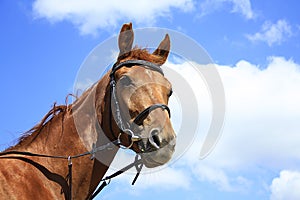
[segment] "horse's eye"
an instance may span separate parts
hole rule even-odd
[[[123,76],[122,76],[120,80],[120,84],[123,86],[128,86],[132,84],[132,81],[130,77],[125,75]]]

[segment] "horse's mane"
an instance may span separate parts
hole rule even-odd
[[[62,113],[66,111],[67,107],[66,105],[56,105],[56,103],[55,102],[52,108],[43,118],[39,123],[32,128],[26,132],[21,136],[20,141],[21,141],[29,135],[33,133],[34,132],[40,132],[46,124],[54,118],[57,114]]]
[[[48,123],[52,121],[54,117],[61,113],[65,113],[67,110],[68,106],[66,105],[56,105],[56,103],[54,103],[53,106],[48,112],[42,119],[39,123],[29,130],[23,133],[18,139],[16,146],[20,146],[25,140],[31,136],[33,137],[32,140],[37,137],[37,136],[46,125]]]

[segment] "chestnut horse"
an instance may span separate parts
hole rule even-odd
[[[167,59],[170,48],[170,40],[167,34],[156,50],[151,54],[146,49],[132,48],[134,36],[131,23],[122,25],[118,40],[119,48],[119,55],[112,69],[90,88],[81,95],[73,104],[67,105],[54,106],[39,124],[33,128],[21,138],[18,144],[0,153],[0,199],[90,199],[95,196],[95,191],[103,178],[120,147],[131,149],[142,157],[129,167],[135,166],[141,170],[141,165],[151,168],[165,164],[170,160],[174,151],[176,138],[170,119],[170,111],[167,105],[172,91],[171,84],[164,76],[161,66]]]

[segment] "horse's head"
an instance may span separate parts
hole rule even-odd
[[[120,128],[130,136],[129,138],[125,133],[118,136],[125,145],[130,147],[142,156],[145,166],[150,168],[162,165],[170,160],[174,151],[176,140],[176,136],[170,120],[170,111],[167,106],[169,98],[172,92],[172,88],[171,84],[165,77],[160,67],[166,60],[168,56],[170,48],[170,40],[167,34],[155,51],[151,53],[144,49],[132,48],[134,36],[131,23],[123,25],[119,37],[119,48],[120,52],[116,63],[111,73],[111,79],[114,79],[116,85],[112,95],[111,101],[117,101],[119,108],[113,112],[117,115],[120,112],[121,123],[118,116],[113,116]]]

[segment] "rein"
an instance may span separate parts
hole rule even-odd
[[[89,155],[91,155],[90,159],[93,160],[96,153],[107,149],[110,150],[115,146],[119,146],[120,148],[127,149],[131,148],[134,142],[140,141],[142,138],[135,134],[133,127],[135,125],[141,125],[150,113],[154,110],[160,108],[167,111],[170,118],[170,110],[168,106],[164,104],[154,104],[150,106],[138,114],[133,121],[133,124],[131,124],[123,119],[118,99],[116,93],[116,87],[115,72],[119,69],[123,67],[131,67],[136,65],[153,70],[158,72],[164,76],[162,69],[157,65],[153,63],[147,61],[141,60],[129,60],[118,64],[114,64],[110,74],[110,78],[111,100],[113,100],[113,104],[115,109],[115,120],[121,132],[119,134],[116,140],[110,142],[106,144],[96,147],[94,143],[91,151],[88,151],[80,154],[69,156],[57,156],[27,152],[16,151],[0,152],[0,159],[19,159],[31,164],[34,166],[39,165],[39,171],[41,167],[46,168],[38,164],[27,158],[21,156],[36,157],[56,159],[63,159],[68,161],[68,171],[67,180],[65,180],[66,185],[67,189],[63,187],[63,191],[65,194],[65,200],[72,200],[72,159],[75,159]],[[137,173],[132,182],[132,185],[134,185],[142,169],[143,165],[142,158],[139,158],[140,154],[136,154],[135,160],[130,164],[126,166],[118,171],[102,179],[101,180],[102,184],[87,198],[91,200],[94,198],[100,193],[102,189],[110,183],[111,179],[134,167],[137,169]],[[131,141],[129,146],[124,146],[121,142],[120,138],[122,133],[126,133],[129,137],[130,142]],[[112,128],[112,124],[110,123],[111,134],[113,134]],[[44,174],[47,178],[51,180],[52,179]],[[112,114],[112,109],[110,109],[110,114]],[[141,149],[142,153],[145,149]]]

